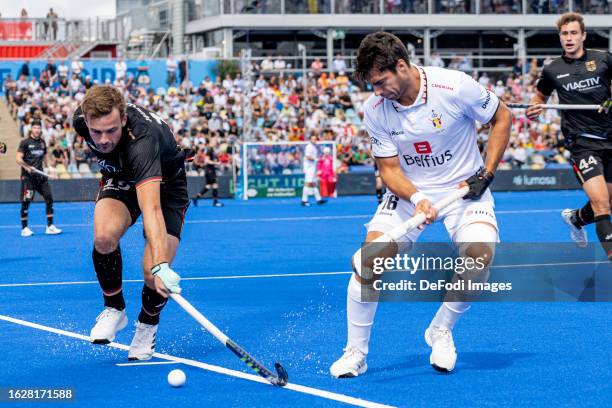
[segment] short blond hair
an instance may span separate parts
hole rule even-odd
[[[582,34],[586,31],[585,27],[584,20],[582,16],[580,14],[572,12],[569,12],[562,15],[561,16],[556,23],[559,31],[561,31],[562,26],[572,22],[578,22],[580,26]]]
[[[116,108],[121,115],[125,114],[127,106],[125,99],[121,91],[111,85],[100,85],[91,87],[87,92],[81,104],[82,111],[86,118],[92,118],[94,119],[108,115]]]

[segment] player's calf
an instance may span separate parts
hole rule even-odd
[[[595,216],[596,231],[599,239],[604,250],[608,258],[612,261],[612,225],[611,218],[610,214],[601,215]]]

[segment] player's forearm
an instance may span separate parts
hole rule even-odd
[[[26,169],[29,167],[23,160],[23,154],[21,153],[17,153],[16,157],[16,161],[19,166],[25,169]]]
[[[167,249],[167,237],[165,223],[161,206],[160,189],[160,184],[157,182],[148,182],[137,188],[137,195],[138,203],[142,213],[145,234],[151,248],[153,264],[156,265],[163,262],[168,262]]]
[[[498,112],[490,132],[486,150],[485,169],[494,174],[501,160],[509,142],[512,122],[511,115],[507,108],[501,105],[500,109],[505,109],[501,112]]]
[[[406,178],[399,166],[396,168],[387,168],[379,165],[380,173],[382,179],[386,186],[390,190],[396,195],[401,198],[409,201],[411,196],[419,190],[413,185],[411,181]]]
[[[161,205],[155,205],[143,212],[143,221],[146,238],[149,243],[152,253],[153,265],[157,265],[161,263],[169,261],[166,253],[167,245],[167,235]]]

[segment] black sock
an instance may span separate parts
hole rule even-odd
[[[26,201],[27,202],[22,202],[21,211],[21,219],[22,229],[27,227],[28,223],[28,211],[29,205],[30,203]]]
[[[47,225],[48,226],[52,225],[53,223],[53,202],[51,201],[47,201],[46,204]]]
[[[101,254],[94,248],[92,253],[92,257],[98,281],[103,292],[105,307],[112,307],[122,311],[125,307],[125,303],[122,292],[122,259],[119,245],[116,250],[108,254]]]
[[[596,230],[598,237],[605,252],[608,258],[612,260],[612,226],[611,217],[608,213],[607,215],[603,215],[595,216]]]
[[[163,297],[154,290],[150,288],[145,284],[142,291],[142,305],[138,320],[142,323],[153,325],[159,324],[160,314],[166,304],[168,299]]]
[[[572,222],[576,227],[581,228],[584,226],[595,222],[595,217],[590,201],[589,201],[580,209],[573,211],[571,219]]]
[[[218,200],[218,188],[213,188],[212,191],[212,196],[214,201],[212,202],[216,203]]]

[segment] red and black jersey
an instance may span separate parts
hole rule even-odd
[[[574,59],[563,56],[555,59],[549,64],[544,67],[540,79],[537,84],[537,89],[543,94],[548,96],[556,89],[560,104],[599,104],[611,97],[612,67],[612,53],[585,49],[585,53],[580,58]],[[612,111],[606,114],[595,111],[583,111],[561,110],[562,131],[566,138],[573,139],[579,136],[612,140]]]
[[[21,141],[17,151],[23,153],[23,161],[28,165],[42,171],[43,169],[43,163],[44,157],[47,152],[46,144],[42,138],[35,139],[30,136]],[[31,174],[26,171],[22,168],[21,175],[24,176],[31,177]]]
[[[122,131],[122,136],[119,143],[111,153],[103,153],[98,151],[89,133],[84,116],[80,107],[74,112],[73,125],[77,133],[85,138],[86,142],[96,156],[102,172],[105,177],[114,177],[138,185],[151,180],[162,180],[166,183],[174,179],[182,173],[184,168],[184,156],[176,142],[173,133],[165,122],[155,113],[133,104],[127,104],[127,122]]]

